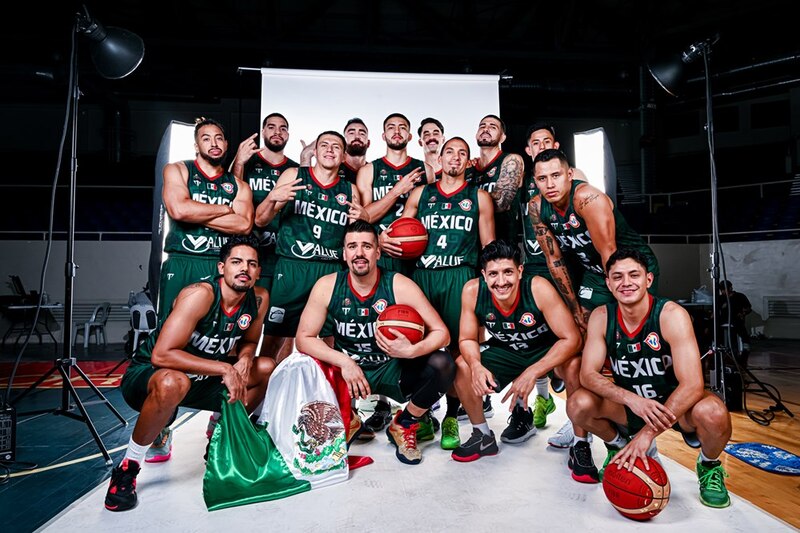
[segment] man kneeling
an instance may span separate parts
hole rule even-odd
[[[268,379],[274,368],[274,360],[264,357],[254,358],[268,304],[268,294],[265,289],[253,286],[259,275],[257,241],[252,237],[232,236],[221,249],[217,277],[189,285],[179,293],[165,322],[141,347],[123,376],[121,388],[124,399],[139,415],[124,458],[113,471],[104,506],[111,511],[123,511],[133,508],[137,503],[136,478],[148,447],[180,406],[219,412],[224,389],[228,389],[230,403],[243,400],[249,412],[257,407],[265,395]]]
[[[417,429],[432,405],[451,387],[455,373],[455,366],[449,353],[443,349],[450,341],[445,324],[417,285],[404,275],[376,267],[380,252],[376,230],[372,225],[362,220],[357,220],[346,227],[343,257],[349,269],[322,277],[314,286],[301,317],[296,339],[299,351],[341,368],[342,376],[347,383],[352,398],[365,398],[371,394],[383,395],[402,403],[408,401],[404,410],[399,411],[387,428],[387,437],[396,447],[396,457],[405,464],[418,464],[421,460],[421,453],[417,446]],[[392,304],[406,304],[414,307],[425,323],[425,337],[414,345],[397,330],[389,329],[397,338],[390,340],[375,327],[375,322],[382,311]],[[324,329],[322,336],[332,335],[335,341],[332,349],[319,336]]]
[[[470,281],[463,287],[459,345],[462,355],[457,361],[456,389],[473,427],[472,437],[452,453],[453,460],[467,462],[498,452],[494,434],[489,429],[483,414],[482,399],[484,395],[502,390],[510,383],[509,389],[502,401],[510,400],[511,415],[508,426],[500,436],[505,443],[522,443],[536,433],[532,412],[528,408],[528,397],[539,379],[553,369],[565,381],[569,395],[579,388],[580,351],[582,343],[580,332],[567,307],[554,287],[544,277],[523,275],[519,247],[507,241],[497,240],[485,245],[480,257],[482,277]],[[597,482],[597,473],[589,455],[588,460],[576,461],[574,455],[589,449],[586,432],[575,426],[576,443],[583,443],[571,449],[569,464],[577,481]],[[478,336],[483,325],[492,337],[483,344]],[[583,463],[589,466],[587,471],[580,470]]]
[[[620,249],[611,255],[606,265],[607,284],[617,302],[594,309],[589,321],[581,371],[581,382],[584,388],[568,398],[567,410],[571,419],[605,441],[608,453],[603,469],[612,461],[632,469],[637,457],[648,467],[648,456],[655,457],[655,437],[671,427],[683,433],[686,444],[701,448],[696,466],[702,503],[711,507],[726,507],[731,503],[723,479],[727,476],[718,458],[731,435],[731,420],[725,405],[717,396],[705,390],[699,352],[690,317],[682,307],[666,299],[649,295],[647,291],[654,277],[647,269],[647,259],[639,251]],[[610,359],[613,381],[602,376],[601,372],[606,356]],[[629,442],[618,429],[625,429],[632,438]]]

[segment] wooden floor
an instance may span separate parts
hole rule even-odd
[[[800,456],[800,349],[800,343],[794,344],[778,343],[767,341],[760,341],[749,362],[750,370],[756,378],[777,388],[784,406],[796,416],[791,418],[785,411],[776,412],[768,426],[759,425],[743,411],[731,413],[733,428],[731,443],[756,442],[777,446]],[[726,485],[732,492],[800,529],[800,477],[770,473],[749,465],[723,452],[721,459],[729,475]],[[693,470],[698,454],[697,450],[687,447],[677,432],[669,431],[657,438],[659,452]],[[746,407],[761,414],[775,403],[767,394],[750,391],[745,394]]]

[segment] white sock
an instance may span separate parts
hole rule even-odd
[[[526,410],[528,406],[519,398],[517,398],[516,403],[515,405],[520,407]]]
[[[536,382],[536,386],[537,394],[542,397],[546,399],[550,398],[549,387],[549,378],[545,376],[537,379]]]
[[[627,440],[621,436],[620,432],[617,432],[615,437],[610,441],[606,443],[611,446],[616,448],[621,449],[627,444]]]
[[[146,453],[150,446],[150,444],[142,445],[137,444],[132,437],[129,440],[128,448],[127,448],[124,459],[131,460],[136,462],[140,465],[142,464],[145,457]]]
[[[720,458],[717,457],[715,458],[710,458],[706,457],[701,448],[699,456],[701,462],[709,462],[716,461]]]
[[[491,434],[491,430],[490,430],[487,422],[483,422],[485,423],[477,424],[473,424],[473,428],[479,429],[482,433],[484,435],[489,435]]]
[[[577,444],[579,442],[589,442],[589,440],[588,436],[586,437],[580,437],[576,435],[573,440],[573,445]]]

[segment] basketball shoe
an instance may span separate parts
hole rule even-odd
[[[392,421],[392,415],[390,405],[383,401],[380,400],[376,402],[373,414],[364,421],[365,426],[370,430],[375,433],[383,430]]]
[[[455,460],[461,462],[469,462],[474,461],[484,456],[492,456],[498,454],[498,448],[493,431],[488,435],[483,434],[478,428],[473,428],[472,434],[468,440],[453,451],[451,457]]]
[[[396,457],[402,462],[406,464],[413,465],[419,464],[422,458],[421,453],[417,446],[417,431],[419,427],[419,423],[400,423],[398,420],[403,411],[398,411],[386,429],[386,434],[390,443],[394,444],[396,448]]]
[[[147,463],[155,463],[168,461],[171,457],[172,443],[172,431],[168,425],[167,427],[163,428],[146,452],[145,461]]]
[[[507,443],[521,443],[527,440],[531,437],[536,434],[537,430],[534,426],[535,414],[519,405],[515,405],[508,420],[508,425],[501,434],[501,441]]]
[[[731,502],[724,480],[728,475],[724,468],[719,460],[704,462],[698,457],[696,465],[696,470],[698,477],[700,499],[703,504],[710,507],[719,508],[728,507]]]
[[[127,459],[123,459],[121,463],[113,469],[108,491],[105,498],[105,508],[111,511],[125,511],[131,509],[136,506],[137,501],[136,486],[136,477],[140,471],[140,465],[135,461]]]
[[[566,423],[553,435],[547,441],[550,446],[564,449],[569,447],[572,445],[575,436],[572,422],[568,419]]]
[[[494,413],[490,395],[486,395],[483,400],[483,407],[484,415],[486,419],[493,417]],[[465,421],[469,419],[469,418],[462,404],[459,408],[457,417],[458,421]]]
[[[435,433],[439,428],[438,420],[428,411],[419,420],[419,428],[417,431],[417,440],[420,442],[429,441],[434,439]]]
[[[456,418],[451,416],[452,417],[445,417],[441,425],[441,436],[440,445],[442,449],[449,450],[457,449],[460,444],[459,424]]]
[[[600,480],[597,468],[594,464],[592,456],[590,443],[586,441],[579,441],[570,448],[568,466],[572,473],[572,478],[577,481],[583,483],[598,483]]]
[[[556,406],[552,396],[548,396],[547,400],[542,395],[537,395],[535,399],[533,413],[533,423],[536,428],[543,428],[546,424],[547,420],[547,416],[555,411]]]

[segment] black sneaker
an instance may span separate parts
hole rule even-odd
[[[105,500],[105,508],[111,511],[125,511],[131,509],[136,506],[137,502],[136,485],[136,477],[140,471],[140,465],[135,461],[124,459],[121,463],[113,469],[109,487]]]
[[[562,379],[555,376],[550,376],[550,385],[552,389],[555,393],[559,393],[565,390],[565,383]]]
[[[364,421],[364,426],[374,434],[381,431],[388,426],[392,419],[392,413],[389,405],[380,401],[376,403],[373,414]]]
[[[451,453],[451,457],[455,460],[461,462],[469,462],[474,461],[484,456],[492,456],[498,454],[498,448],[493,431],[489,435],[485,435],[477,428],[473,428],[472,434],[468,440],[457,448]]]
[[[568,466],[572,472],[572,478],[581,483],[600,483],[598,471],[593,461],[590,442],[580,441],[570,447],[569,454]]]
[[[483,405],[484,417],[487,419],[493,417],[494,413],[491,401],[491,395],[486,395],[483,400]],[[469,418],[462,404],[458,409],[457,418],[460,421],[464,421],[469,419]]]
[[[501,435],[501,441],[505,443],[520,443],[524,442],[537,433],[537,430],[533,423],[533,414],[531,410],[525,410],[521,405],[516,405],[513,410],[508,420],[508,425]]]

